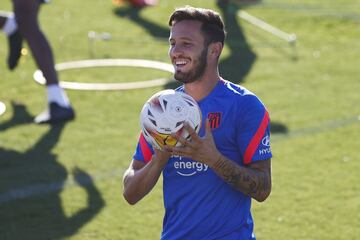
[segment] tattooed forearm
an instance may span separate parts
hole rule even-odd
[[[269,196],[271,189],[271,175],[270,164],[269,160],[263,161],[256,167],[242,167],[230,160],[224,157],[220,157],[216,162],[213,167],[214,171],[225,181],[233,187],[238,190],[246,194],[260,202],[265,200]]]

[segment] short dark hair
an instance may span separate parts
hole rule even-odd
[[[169,21],[169,25],[171,28],[174,24],[184,20],[193,20],[200,21],[202,24],[201,29],[206,36],[205,41],[208,44],[215,42],[220,42],[224,45],[226,34],[225,27],[223,22],[219,14],[213,10],[200,8],[195,8],[190,6],[186,6],[181,8],[176,9],[170,17]]]

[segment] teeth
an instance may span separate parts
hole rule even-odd
[[[184,65],[188,62],[184,61],[176,61],[175,64],[178,65]]]

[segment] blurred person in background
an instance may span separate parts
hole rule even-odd
[[[52,124],[66,121],[74,119],[75,114],[65,91],[60,87],[57,73],[54,66],[54,59],[51,47],[48,41],[40,28],[38,20],[38,16],[41,4],[50,0],[12,0],[13,8],[13,13],[0,12],[0,29],[7,35],[8,41],[8,48],[7,65],[10,70],[14,70],[18,64],[19,59],[20,59],[23,41],[26,40],[31,50],[34,59],[39,68],[43,73],[46,81],[48,105],[48,109],[35,117],[34,122],[39,124],[46,123]]]
[[[119,6],[123,5],[127,3],[134,7],[139,8],[141,8],[149,6],[154,6],[158,4],[158,0],[113,0],[113,2],[114,4]]]

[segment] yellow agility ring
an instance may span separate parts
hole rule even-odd
[[[55,69],[58,71],[62,71],[72,69],[88,68],[101,67],[138,67],[155,69],[160,70],[171,73],[174,73],[174,69],[172,65],[167,63],[157,61],[140,59],[94,59],[90,60],[84,60],[60,63],[55,65]],[[174,79],[160,78],[147,81],[119,83],[84,83],[60,81],[60,86],[66,89],[81,90],[125,90],[145,88],[165,85],[165,84],[169,82],[174,81]],[[33,77],[36,82],[43,85],[47,82],[43,75],[42,71],[38,69],[34,72]]]

